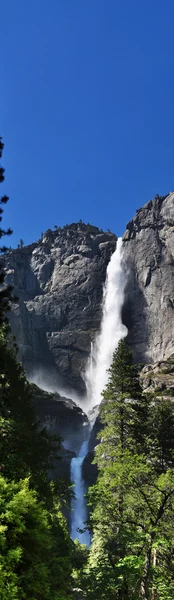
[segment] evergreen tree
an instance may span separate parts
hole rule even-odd
[[[0,481],[0,599],[7,600],[64,600],[72,598],[71,569],[72,543],[69,537],[65,520],[62,514],[61,508],[64,495],[64,486],[60,481],[52,482],[48,480],[48,469],[53,467],[57,459],[60,445],[60,440],[49,435],[45,429],[41,430],[36,420],[32,406],[31,388],[27,381],[22,367],[17,360],[17,349],[10,332],[6,312],[10,308],[11,296],[11,288],[4,285],[4,272],[1,264],[0,271],[0,282],[3,286],[0,292],[0,468],[1,472]],[[5,231],[0,228],[0,237],[10,234],[10,230]],[[0,167],[0,182],[4,181],[4,169]],[[1,205],[6,203],[8,199],[5,195],[0,201]],[[2,155],[3,145],[0,138],[0,159]],[[4,210],[0,207],[0,221]],[[1,252],[6,251],[3,246]]]
[[[42,503],[38,501],[36,491],[29,489],[29,480],[21,480],[17,483],[7,481],[0,475],[0,513],[1,517],[0,538],[0,594],[1,600],[65,600],[72,598],[71,571],[71,543],[67,532],[65,520],[61,513],[59,505],[55,505],[51,514],[47,511]]]
[[[30,385],[27,381],[22,367],[17,360],[17,350],[10,335],[7,325],[0,329],[0,452],[1,470],[4,475],[10,479],[18,480],[22,477],[30,476],[32,485],[39,491],[41,497],[46,498],[47,493],[49,495],[50,486],[47,475],[48,469],[53,467],[53,464],[58,457],[60,446],[60,440],[49,435],[45,429],[40,430],[39,425],[36,420],[32,405],[32,401]]]
[[[18,243],[18,248],[22,249],[24,245],[24,242],[22,238],[21,237],[19,244]]]
[[[114,352],[112,365],[108,371],[108,382],[103,394],[103,400],[100,409],[100,418],[105,427],[99,436],[101,438],[101,442],[97,450],[98,455],[103,456],[103,461],[105,454],[105,446],[107,449],[107,456],[109,451],[112,453],[112,448],[118,446],[123,450],[126,448],[134,448],[134,450],[141,450],[144,444],[145,430],[147,414],[147,401],[143,396],[141,387],[139,381],[139,375],[137,366],[133,364],[133,360],[132,353],[124,339],[119,341],[117,350]]]
[[[61,509],[67,490],[62,482],[58,480],[53,483],[48,478],[48,469],[52,467],[58,454],[60,442],[57,438],[52,438],[45,430],[40,430],[36,421],[31,401],[31,391],[21,366],[17,361],[15,348],[10,340],[9,333],[6,324],[0,332],[0,442],[1,472],[3,476],[0,480],[0,555],[2,551],[2,561],[0,558],[0,597],[4,600],[19,599],[46,600],[66,600],[71,597],[72,544]],[[28,476],[27,485],[21,478]],[[4,516],[4,504],[8,509]],[[13,530],[13,520],[17,522]],[[5,336],[8,332],[8,344]],[[42,504],[37,502],[42,499]]]
[[[155,392],[149,400],[148,419],[148,434],[146,444],[147,442],[147,452],[151,460],[151,464],[154,464],[157,471],[164,472],[169,468],[174,467],[174,414],[173,403],[169,400],[157,397],[156,397]]]
[[[0,291],[0,324],[3,322],[6,311],[9,310],[10,305],[10,301],[12,301],[12,286],[4,286],[4,281],[5,277],[2,262],[1,260],[0,267],[0,284],[1,288]],[[2,222],[2,218],[4,207],[9,200],[8,196],[4,195],[0,199],[0,222]],[[0,240],[4,236],[8,236],[12,234],[12,230],[9,228],[5,230],[0,226]],[[0,166],[0,183],[3,183],[5,170],[4,168]],[[0,136],[0,160],[2,156],[4,145]],[[4,245],[0,247],[0,254],[4,254],[7,249]]]
[[[174,562],[173,558],[174,540],[172,522],[174,515],[174,473],[172,459],[174,452],[174,414],[172,404],[164,406],[163,401],[157,403],[155,398],[145,401],[138,380],[138,368],[133,365],[131,353],[125,342],[121,341],[113,358],[113,362],[109,371],[109,380],[103,395],[104,399],[100,411],[104,428],[100,435],[100,443],[96,450],[96,461],[99,473],[96,485],[92,487],[89,493],[89,500],[92,508],[91,525],[93,532],[93,539],[87,564],[83,571],[82,586],[86,591],[86,598],[98,600],[107,598],[115,600],[167,600],[171,599],[174,591],[173,578]],[[164,435],[171,417],[170,434],[165,448]],[[151,448],[151,453],[147,452]]]

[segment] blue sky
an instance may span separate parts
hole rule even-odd
[[[4,226],[12,226],[15,232],[9,243],[16,246],[21,236],[27,244],[39,238],[41,233],[55,224],[61,225],[81,219],[95,224],[104,229],[109,228],[119,236],[123,233],[126,225],[137,209],[157,193],[165,194],[174,188],[174,49],[173,38],[174,0],[46,0],[16,0],[6,0],[1,6],[1,52],[0,132],[5,142],[3,161],[6,171],[6,180],[0,191],[10,195],[10,201],[5,210]]]

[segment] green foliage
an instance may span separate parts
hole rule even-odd
[[[4,281],[5,277],[2,263],[0,263],[0,287],[1,285],[0,294],[0,324],[2,323],[5,317],[5,313],[10,307],[10,303],[12,300],[12,290],[11,286],[4,285]],[[9,199],[7,195],[3,195],[0,199],[0,222],[2,222],[2,217],[4,209],[4,204],[5,206]],[[4,236],[8,236],[12,234],[12,230],[9,228],[5,230],[0,226],[0,240]],[[4,182],[4,177],[5,169],[0,166],[0,183]],[[0,136],[0,160],[2,156],[4,145]],[[0,246],[0,254],[5,253],[8,249],[4,246]]]
[[[39,426],[36,421],[32,405],[30,386],[26,379],[21,365],[17,362],[16,349],[8,331],[7,325],[0,332],[0,445],[1,467],[3,474],[10,479],[18,480],[22,477],[30,475],[33,486],[38,490],[41,496],[48,491],[49,485],[47,474],[47,470],[51,468],[60,447],[60,441],[50,437],[45,430],[39,430]]]
[[[0,475],[0,512],[1,516],[0,535],[0,596],[2,600],[20,600],[25,599],[40,600],[63,600],[71,597],[71,568],[70,557],[71,549],[64,519],[58,505],[54,507],[51,514],[44,508],[43,504],[38,501],[36,492],[30,489],[28,480],[22,480],[18,483],[8,482]]]
[[[105,391],[103,392],[103,396],[108,393],[117,394],[119,393],[128,395],[128,397],[138,398],[142,390],[141,389],[139,381],[138,369],[137,365],[133,364],[133,358],[132,353],[130,349],[125,340],[121,339],[118,346],[113,355],[113,360],[111,366],[109,370],[109,377],[108,384]]]
[[[98,227],[93,225],[89,223],[88,222],[85,226],[86,231],[89,233],[93,234],[97,234],[101,232],[102,232],[104,231],[98,228]]]
[[[98,481],[90,489],[88,497],[91,509],[90,526],[93,536],[90,551],[78,542],[74,543],[70,540],[65,519],[61,511],[64,488],[61,482],[48,481],[48,470],[53,468],[59,453],[60,440],[51,437],[37,424],[32,406],[32,390],[17,359],[17,349],[11,336],[5,315],[11,301],[11,288],[3,287],[0,291],[0,504],[0,599],[5,600],[105,600],[174,600],[174,539],[173,528],[174,506],[174,408],[171,402],[152,394],[145,398],[140,385],[138,368],[133,363],[132,354],[125,341],[121,340],[114,354],[100,410],[100,416],[103,428],[99,435],[100,443],[96,448],[95,460],[98,470]],[[92,233],[98,233],[99,229],[81,221],[77,224],[66,225],[63,229],[82,230]],[[9,199],[4,195],[0,201],[0,222],[2,219],[3,207]],[[0,274],[0,284],[4,284],[4,273],[1,265]],[[0,182],[4,181],[4,169],[0,166]],[[0,229],[0,238],[12,231]],[[3,144],[0,137],[0,159],[2,156]],[[47,234],[52,236],[52,232],[48,229]],[[23,239],[19,245],[23,248]]]
[[[133,365],[131,353],[125,342],[121,341],[113,357],[113,362],[109,371],[109,381],[103,393],[103,400],[101,408],[101,418],[104,428],[100,435],[100,443],[97,447],[95,459],[99,473],[96,485],[89,490],[89,501],[92,511],[90,522],[94,534],[87,564],[80,570],[79,583],[84,591],[84,597],[93,600],[109,598],[109,600],[143,600],[172,599],[174,589],[174,538],[173,531],[174,503],[174,471],[173,467],[174,445],[174,409],[171,403],[158,400],[154,397],[146,401],[139,384],[137,367]]]
[[[151,459],[151,463],[155,465],[157,472],[165,472],[167,468],[174,467],[174,413],[173,404],[169,399],[157,398],[154,396],[151,400],[148,413],[148,434],[146,442],[147,444],[147,452]]]
[[[36,421],[32,405],[32,388],[27,381],[23,370],[17,359],[17,349],[11,334],[5,312],[10,308],[11,296],[11,287],[4,287],[4,273],[1,265],[0,272],[0,282],[3,286],[0,291],[0,469],[1,473],[0,478],[0,599],[5,600],[66,600],[72,598],[72,582],[71,577],[72,567],[73,545],[68,534],[66,522],[61,509],[65,494],[65,485],[60,481],[51,482],[48,478],[48,470],[53,469],[59,453],[60,440],[49,435],[46,430],[41,429]],[[5,195],[0,201],[0,222],[2,218],[3,210],[1,206],[9,200]],[[5,231],[0,228],[0,237],[10,234],[10,230]],[[0,182],[4,181],[4,169],[0,167]],[[0,159],[2,155],[3,145],[0,137]],[[18,246],[23,247],[23,239]],[[0,251],[5,252],[4,246]]]
[[[21,237],[19,244],[18,243],[18,248],[22,249],[24,245],[24,242],[22,238]]]
[[[156,387],[154,390],[154,392],[158,397],[162,397],[162,398],[167,396],[172,397],[174,396],[174,390],[173,386],[172,388],[167,388],[161,391],[161,388],[160,387]]]
[[[0,492],[0,538],[2,559],[0,565],[0,597],[4,600],[19,599],[34,600],[64,600],[71,598],[72,544],[68,534],[66,522],[61,512],[62,500],[65,494],[64,485],[61,481],[50,482],[48,478],[48,469],[53,467],[59,450],[60,442],[57,438],[50,437],[46,430],[41,430],[35,419],[31,401],[31,388],[26,379],[21,365],[17,362],[16,349],[6,325],[0,331],[0,447],[1,465]]]
[[[117,445],[121,445],[123,449],[127,447],[133,447],[135,449],[143,447],[144,439],[144,433],[147,411],[147,403],[142,394],[142,390],[139,382],[138,367],[133,364],[132,353],[124,340],[121,340],[118,345],[118,349],[114,352],[112,364],[109,371],[108,383],[103,393],[103,401],[101,405],[100,414],[101,421],[105,426],[104,430],[98,436],[103,440],[96,451],[104,458],[101,462],[102,469],[105,461],[105,454],[104,445],[107,450],[106,457],[107,462],[108,451],[112,454],[112,450]],[[100,468],[100,461],[97,460],[98,467]]]

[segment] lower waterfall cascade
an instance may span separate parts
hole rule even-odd
[[[113,353],[119,341],[127,335],[127,328],[123,325],[121,316],[124,299],[124,294],[126,282],[126,273],[123,261],[122,242],[122,238],[118,238],[116,249],[112,255],[107,267],[106,278],[103,291],[102,312],[101,326],[100,331],[91,347],[91,351],[85,374],[86,391],[86,410],[89,411],[101,402],[101,394],[107,383],[108,375],[107,371],[111,365]],[[77,539],[88,546],[90,545],[90,536],[87,529],[82,534],[79,530],[85,529],[84,523],[87,518],[87,509],[85,495],[85,485],[82,475],[82,466],[84,459],[88,452],[88,441],[84,441],[76,458],[71,459],[71,480],[74,484],[74,489],[75,497],[72,501],[71,524],[71,537],[73,540]]]
[[[71,532],[70,534],[72,539],[79,539],[79,541],[89,547],[90,543],[90,537],[88,529],[87,529],[82,533],[77,529],[82,530],[85,528],[85,522],[87,518],[87,507],[84,495],[86,491],[85,488],[85,484],[82,475],[82,467],[83,461],[85,457],[88,452],[88,441],[84,441],[81,446],[79,452],[77,456],[71,460],[71,482],[75,484],[73,489],[75,496],[72,500],[71,506],[72,510],[71,515]]]

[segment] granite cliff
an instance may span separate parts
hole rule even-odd
[[[60,396],[60,394],[56,392],[52,393],[45,391],[34,384],[31,384],[31,391],[33,406],[35,410],[36,416],[39,421],[41,428],[46,427],[49,432],[53,435],[59,436],[61,439],[61,446],[59,454],[61,460],[57,462],[52,473],[53,478],[57,475],[69,479],[70,475],[70,464],[71,460],[78,452],[82,443],[88,436],[89,422],[87,416],[75,402],[68,398]]]
[[[104,233],[95,227],[78,223],[54,231],[48,230],[38,242],[9,252],[5,258],[6,281],[14,286],[14,291],[18,298],[17,303],[13,305],[10,316],[11,326],[19,348],[19,356],[29,377],[50,390],[67,389],[71,398],[73,389],[81,398],[85,391],[83,375],[90,351],[91,343],[100,327],[102,291],[108,262],[116,244],[116,236],[109,232]],[[167,389],[173,366],[167,364],[167,380],[165,375],[166,365],[165,361],[172,357],[174,348],[174,192],[165,197],[158,196],[137,211],[136,216],[128,223],[123,239],[123,254],[127,282],[122,317],[129,330],[128,340],[133,350],[135,360],[146,365],[142,371],[143,388]],[[69,473],[69,465],[73,450],[78,451],[78,445],[83,439],[83,428],[88,422],[83,412],[76,408],[73,402],[55,393],[53,395],[35,389],[35,408],[41,422],[67,439],[69,451],[62,448],[62,465],[59,470]],[[96,478],[96,470],[90,466],[96,439],[96,434],[100,426],[98,419],[91,434],[89,445],[89,453],[84,462],[83,470],[86,481],[90,483]],[[77,443],[73,448],[73,436]]]
[[[166,359],[174,352],[174,191],[166,197],[157,197],[137,211],[136,215],[128,224],[123,238],[124,242],[124,259],[128,273],[125,303],[123,310],[123,319],[129,330],[128,341],[132,347],[136,362],[151,363]]]
[[[128,328],[128,340],[131,347],[136,361],[144,364],[140,373],[140,381],[145,393],[154,394],[158,397],[169,398],[173,401],[174,391],[174,192],[166,197],[157,197],[138,210],[135,217],[128,224],[123,238],[124,242],[123,253],[125,270],[127,281],[122,317]],[[83,475],[88,485],[93,484],[97,476],[96,465],[92,464],[95,446],[98,442],[97,435],[102,426],[97,416],[89,441],[89,452],[83,463]]]
[[[54,231],[48,230],[37,243],[9,252],[5,259],[7,281],[13,285],[18,301],[13,307],[10,317],[12,330],[16,337],[19,349],[19,355],[28,376],[40,373],[40,384],[45,375],[52,388],[62,387],[72,389],[81,394],[85,391],[83,375],[91,344],[100,326],[102,291],[108,262],[115,247],[116,236],[109,232],[101,232],[98,228],[78,223]],[[174,339],[174,192],[165,197],[158,196],[138,210],[135,217],[129,222],[123,235],[124,245],[124,258],[127,274],[127,281],[123,319],[129,330],[128,338],[133,350],[136,362],[151,363],[168,358],[173,351]]]
[[[95,227],[78,223],[54,231],[48,230],[38,242],[25,247],[10,251],[6,257],[6,280],[14,286],[14,292],[18,298],[18,302],[13,306],[10,318],[12,330],[16,338],[19,350],[19,357],[23,364],[28,377],[40,376],[40,385],[45,377],[48,387],[56,389],[59,384],[64,388],[72,388],[82,394],[86,391],[82,376],[90,350],[90,346],[100,325],[102,291],[108,262],[116,244],[116,236],[109,232],[105,233]]]

